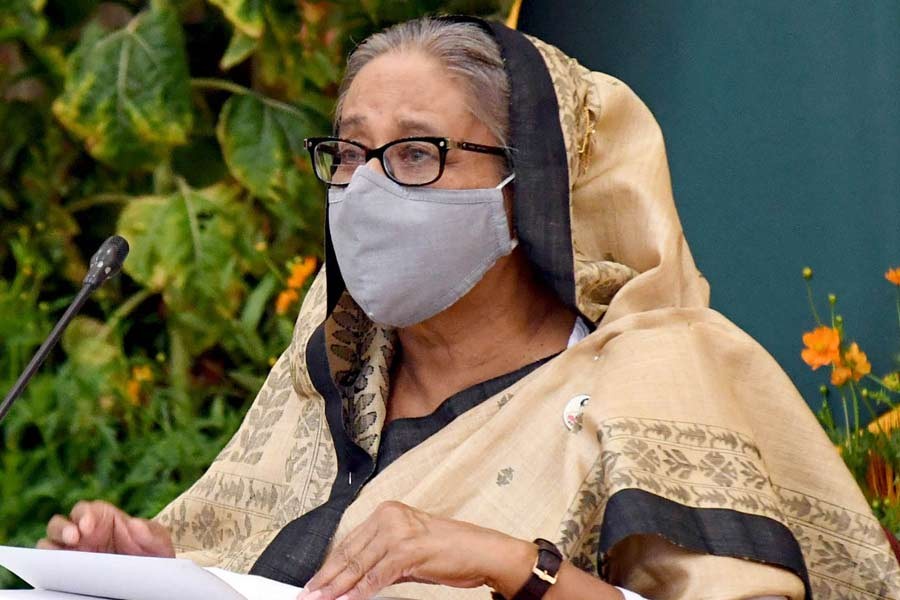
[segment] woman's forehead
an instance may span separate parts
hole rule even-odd
[[[470,126],[473,119],[467,108],[470,100],[462,87],[438,61],[418,52],[394,52],[375,58],[361,69],[349,87],[342,105],[339,129],[341,135],[366,135],[378,137],[385,135],[433,135],[448,136],[463,135]]]

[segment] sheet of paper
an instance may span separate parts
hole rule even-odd
[[[60,592],[32,589],[34,590],[0,590],[0,600],[98,600],[92,597]]]
[[[146,557],[0,546],[0,564],[14,573],[30,585],[41,590],[64,592],[120,600],[195,600],[201,598],[214,598],[218,600],[247,600],[219,577],[188,560]],[[38,598],[34,595],[23,598]]]
[[[248,600],[295,600],[302,588],[297,587],[255,575],[241,574],[213,567],[207,567],[206,570],[212,573],[225,582]]]

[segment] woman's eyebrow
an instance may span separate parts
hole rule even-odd
[[[439,134],[437,129],[430,123],[423,120],[410,118],[402,118],[397,123],[400,130],[406,135],[415,135],[438,136]]]
[[[396,130],[400,137],[425,136],[438,136],[442,135],[437,128],[426,120],[409,117],[404,117],[396,121]],[[338,135],[341,137],[352,137],[355,133],[357,136],[364,130],[368,120],[365,115],[351,115],[346,118],[342,118],[338,124]]]
[[[339,135],[344,136],[348,131],[352,132],[361,127],[365,124],[366,118],[364,115],[353,115],[346,118],[341,118],[338,124],[337,130]]]

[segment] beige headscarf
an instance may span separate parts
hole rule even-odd
[[[799,599],[900,599],[900,571],[878,523],[839,457],[795,388],[770,356],[748,336],[708,306],[708,286],[695,267],[674,207],[662,135],[650,112],[627,86],[607,75],[590,72],[556,49],[529,37],[544,62],[556,94],[567,161],[575,301],[580,312],[598,325],[591,335],[494,397],[470,410],[401,457],[368,483],[343,515],[335,541],[363,521],[382,500],[397,500],[439,515],[480,524],[525,539],[545,537],[554,541],[575,564],[654,599],[741,598],[770,594]],[[393,339],[390,332],[370,323],[347,295],[327,317],[325,274],[320,273],[303,304],[292,343],[273,369],[241,427],[205,475],[157,517],[171,530],[179,555],[204,563],[245,572],[284,525],[327,500],[338,467],[325,415],[324,401],[311,383],[305,358],[312,331],[324,320],[332,374],[355,381],[346,399],[350,415],[366,415],[351,434],[364,449],[375,454],[384,419]],[[486,592],[403,583],[385,593],[414,598],[487,598]],[[565,427],[563,410],[579,394],[591,397],[575,428]],[[787,540],[803,553],[799,568],[780,562],[771,548]]]

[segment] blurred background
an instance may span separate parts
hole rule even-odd
[[[524,0],[518,27],[556,45],[589,67],[622,79],[645,101],[658,120],[666,140],[675,197],[687,239],[699,268],[711,283],[711,303],[759,341],[787,371],[815,411],[822,405],[818,387],[829,380],[825,369],[814,372],[800,360],[801,333],[815,327],[801,273],[807,265],[815,271],[811,283],[819,314],[828,321],[828,293],[835,293],[847,340],[855,340],[867,354],[874,373],[885,374],[900,368],[896,286],[884,279],[888,267],[900,267],[900,5],[892,0],[858,2],[701,0],[565,0]],[[844,418],[831,393],[836,420]]]
[[[152,516],[202,472],[234,431],[271,365],[287,344],[300,301],[321,258],[323,192],[311,173],[301,139],[327,131],[343,61],[354,42],[391,23],[435,11],[507,18],[514,1],[301,0],[0,0],[0,393],[5,393],[79,288],[88,258],[107,235],[120,232],[132,245],[124,273],[94,296],[0,429],[0,544],[33,545],[50,517],[83,498],[105,498],[135,515]],[[826,293],[835,292],[847,333],[867,351],[877,374],[895,369],[898,335],[893,286],[882,277],[889,266],[900,266],[900,18],[900,4],[876,0],[866,3],[760,2],[523,0],[518,27],[557,45],[584,64],[622,78],[646,100],[666,135],[678,208],[697,263],[712,284],[712,304],[757,338],[790,374],[815,411],[828,376],[800,362],[801,334],[814,326],[800,270],[812,266],[814,299],[827,317]],[[0,588],[13,581],[0,571]]]

